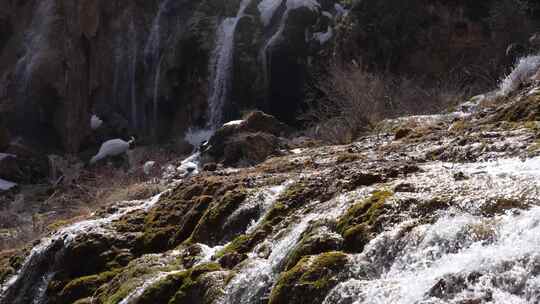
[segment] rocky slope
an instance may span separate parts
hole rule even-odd
[[[0,303],[327,303],[533,303],[540,300],[538,275],[540,144],[540,90],[530,86],[508,97],[481,97],[462,105],[449,114],[405,117],[382,122],[377,132],[349,145],[295,148],[252,167],[240,169],[224,168],[185,178],[171,176],[167,191],[146,200],[120,202],[96,213],[94,218],[62,228],[28,249],[1,259]]]

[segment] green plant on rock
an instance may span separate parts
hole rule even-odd
[[[322,302],[329,291],[337,285],[348,260],[347,255],[341,252],[329,252],[314,256],[307,256],[303,258],[291,269],[281,274],[270,296],[269,304],[279,304],[286,303],[291,304],[312,303],[314,304]]]
[[[116,276],[119,272],[119,270],[113,270],[94,275],[86,276],[75,279],[66,284],[59,294],[57,299],[55,299],[55,302],[60,303],[72,303],[77,300],[91,296],[100,286],[108,282]]]
[[[353,205],[347,211],[339,220],[337,224],[337,230],[344,238],[344,246],[345,250],[353,252],[361,252],[365,244],[371,240],[373,231],[374,233],[378,228],[378,221],[380,216],[385,212],[386,208],[385,203],[393,194],[391,191],[385,190],[380,190],[372,193],[370,197]]]
[[[301,235],[300,240],[286,259],[285,270],[288,270],[295,266],[301,258],[305,256],[318,254],[326,252],[340,250],[343,244],[343,239],[340,235],[333,232],[335,222],[328,223],[324,221],[322,222],[316,222],[313,224]]]
[[[212,263],[200,265],[189,270],[171,274],[160,280],[149,287],[145,290],[136,303],[143,304],[163,303],[176,304],[193,304],[202,302],[200,298],[201,292],[197,289],[203,285],[198,281],[204,274],[221,270],[220,264]]]

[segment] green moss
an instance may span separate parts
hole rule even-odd
[[[318,221],[311,224],[301,236],[299,241],[287,258],[285,270],[289,270],[297,264],[299,260],[305,256],[320,254],[325,252],[341,250],[343,245],[343,240],[340,236],[335,234],[333,231],[335,227],[335,222],[331,221]]]
[[[180,268],[178,260],[172,258],[164,260],[163,257],[155,255],[146,255],[131,262],[108,283],[101,286],[93,295],[98,303],[107,304],[117,304],[139,286],[146,280],[155,276],[161,272],[168,272],[176,270]]]
[[[361,252],[365,244],[370,241],[373,232],[374,232],[380,228],[378,221],[380,216],[385,212],[386,208],[385,203],[393,194],[391,191],[385,190],[373,192],[370,197],[353,205],[347,211],[339,220],[337,224],[337,230],[344,238],[344,249],[350,252]]]
[[[250,234],[244,234],[237,237],[231,242],[216,254],[216,258],[220,258],[227,254],[234,253],[244,254],[250,252],[254,247],[265,239],[268,234],[272,231],[272,227],[269,225],[263,225]]]
[[[186,303],[193,303],[193,298],[198,298],[196,288],[201,285],[198,281],[203,274],[211,272],[220,271],[221,267],[215,263],[210,263],[206,264],[203,264],[188,270],[177,273],[171,274],[160,280],[149,287],[145,290],[136,303],[142,304],[165,303],[175,304]]]
[[[111,280],[115,276],[120,272],[117,270],[113,270],[94,275],[87,276],[78,278],[73,280],[66,285],[62,290],[59,295],[59,297],[56,301],[59,303],[72,303],[76,300],[91,296],[101,285]]]
[[[357,203],[352,206],[338,222],[337,227],[337,231],[342,234],[347,230],[353,226],[363,223],[370,225],[375,224],[378,218],[384,211],[384,205],[387,199],[393,195],[392,191],[385,190],[373,192],[370,197],[363,201]]]
[[[345,250],[351,252],[361,252],[366,244],[372,239],[372,235],[370,232],[369,226],[364,223],[356,225],[351,227],[344,231],[343,236],[344,240]]]
[[[211,245],[217,245],[222,239],[226,232],[221,229],[216,229],[216,227],[222,227],[226,220],[238,207],[245,199],[247,195],[247,191],[243,188],[239,188],[234,190],[226,192],[220,199],[215,201],[207,210],[199,221],[190,237],[191,241],[195,242],[199,242]],[[245,223],[246,227],[250,223]]]
[[[340,275],[347,262],[347,256],[341,252],[329,252],[314,256],[308,256],[303,258],[291,269],[281,274],[276,284],[271,293],[269,304],[277,304],[286,303],[290,304],[303,303],[321,303],[329,291],[336,286]]]

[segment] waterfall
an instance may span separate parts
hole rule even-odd
[[[25,115],[33,108],[31,96],[29,94],[33,74],[35,66],[41,61],[42,52],[50,48],[50,36],[55,25],[56,13],[57,7],[55,1],[49,0],[38,1],[34,10],[29,30],[25,33],[23,42],[24,48],[24,55],[16,62],[15,73],[17,89],[17,102],[19,107],[18,114]],[[23,116],[22,120],[29,118]]]
[[[271,62],[271,49],[278,41],[282,36],[290,10],[299,8],[300,7],[306,7],[313,11],[320,9],[320,4],[315,0],[262,0],[258,7],[264,27],[271,29],[271,22],[280,5],[285,1],[285,10],[281,16],[277,29],[263,45],[262,49],[260,51],[260,55],[263,72],[263,79],[265,90],[269,89]],[[268,98],[268,92],[266,94]]]
[[[161,66],[163,58],[162,50],[165,48],[169,38],[169,33],[170,27],[166,22],[169,17],[169,11],[174,2],[173,0],[163,0],[160,4],[156,15],[152,23],[151,30],[144,48],[145,65],[151,78],[152,79],[148,82],[152,84],[151,90],[152,113],[150,127],[151,132],[153,136],[157,135],[159,96]]]
[[[137,31],[133,19],[132,19],[130,23],[129,29],[129,33],[131,53],[131,63],[129,68],[130,80],[129,78],[131,93],[130,91],[131,99],[131,122],[133,130],[137,130],[139,126],[138,118],[137,95],[136,75],[137,69],[138,52]]]
[[[235,17],[225,18],[221,23],[217,31],[216,46],[214,50],[210,68],[211,76],[211,80],[209,89],[208,108],[209,106],[208,115],[207,127],[211,129],[218,128],[222,122],[223,110],[229,94],[232,83],[232,70],[234,47],[234,41],[236,28],[239,21],[244,15],[244,13],[251,0],[242,0],[238,11]]]

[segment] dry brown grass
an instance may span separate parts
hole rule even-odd
[[[33,240],[41,237],[45,234],[64,226],[86,219],[96,210],[120,201],[146,199],[162,191],[162,186],[154,182],[160,174],[159,170],[155,170],[149,175],[144,175],[140,169],[129,172],[106,165],[82,170],[77,175],[77,179],[68,183],[56,185],[37,185],[21,187],[21,191],[11,197],[9,207],[0,210],[0,251],[9,250],[22,246]],[[148,160],[155,160],[159,167],[174,157],[170,154],[157,154],[150,151],[142,154],[137,164],[139,166]]]
[[[457,82],[432,82],[428,85],[420,81],[371,73],[360,67],[352,66],[334,65],[329,70],[327,76],[320,78],[314,89],[315,95],[309,103],[309,109],[301,116],[311,129],[314,137],[331,143],[340,144],[349,143],[373,127],[384,118],[389,118],[407,114],[428,114],[442,111],[464,100],[468,92],[458,87]]]

